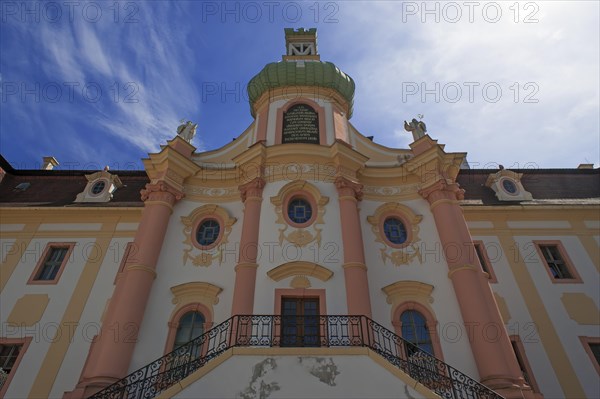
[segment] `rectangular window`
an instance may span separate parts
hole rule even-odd
[[[31,337],[27,337],[18,339],[4,338],[0,337],[0,398],[6,397],[5,396],[12,379],[16,373],[22,358],[27,349],[31,341]]]
[[[73,243],[49,243],[46,247],[42,256],[28,282],[28,284],[56,284],[69,258],[75,244]]]
[[[0,344],[0,368],[7,374],[9,374],[13,367],[20,352],[23,345],[21,344],[8,345]]]
[[[282,302],[281,318],[282,328],[281,346],[296,346],[310,347],[319,346],[320,341],[319,332],[319,298],[289,298],[283,297]]]
[[[592,364],[600,376],[600,337],[579,337],[581,341],[583,346],[589,357]]]
[[[65,257],[68,251],[68,248],[51,248],[44,263],[35,280],[54,280],[56,277],[59,270],[65,259]]]
[[[551,278],[555,282],[578,283],[582,282],[580,278],[568,257],[562,245],[559,241],[538,241],[533,243],[535,243],[539,254]]]
[[[594,344],[590,343],[589,346],[591,350],[593,357],[597,365],[600,365],[600,343],[596,343]]]
[[[483,271],[489,274],[489,268],[484,257],[483,252],[482,245],[480,244],[475,244],[475,249],[479,260]]]
[[[549,268],[554,278],[559,279],[572,279],[573,277],[570,273],[564,261],[561,256],[557,246],[553,245],[540,245],[540,250],[541,250],[547,265]]]
[[[483,271],[488,274],[491,283],[497,283],[497,280],[485,247],[482,241],[474,241],[475,250]]]
[[[514,335],[510,336],[511,344],[520,368],[526,383],[532,388],[533,392],[539,393],[540,391],[538,386],[533,375],[532,371],[526,356],[525,351],[519,336]]]

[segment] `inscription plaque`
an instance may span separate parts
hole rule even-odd
[[[319,144],[319,126],[318,113],[311,107],[305,104],[298,104],[288,109],[288,111],[283,113],[283,120],[282,143],[300,143]]]

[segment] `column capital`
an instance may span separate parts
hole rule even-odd
[[[465,190],[460,188],[459,184],[455,182],[451,182],[441,179],[427,187],[419,190],[419,194],[424,198],[433,206],[437,201],[443,200],[458,201],[464,199],[464,194]]]
[[[148,183],[142,191],[141,189],[141,198],[143,202],[152,201],[164,202],[172,207],[176,201],[180,200],[186,195],[179,190],[178,190],[167,183],[163,181],[160,181],[156,183]]]
[[[343,176],[339,176],[335,179],[334,183],[338,192],[340,199],[343,197],[352,197],[358,201],[362,200],[363,194],[363,185],[359,183],[353,181]]]
[[[263,189],[265,185],[265,180],[261,177],[257,177],[252,180],[246,183],[239,186],[238,188],[240,191],[242,202],[246,202],[247,198],[253,198],[262,199],[262,195]]]

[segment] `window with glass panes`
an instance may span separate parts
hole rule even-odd
[[[206,219],[199,225],[196,236],[196,239],[199,244],[203,246],[213,245],[217,240],[219,236],[220,232],[220,225],[218,221],[214,219]]]
[[[421,349],[433,355],[433,347],[429,330],[428,330],[425,317],[419,312],[414,310],[408,310],[403,312],[400,317],[402,325],[402,338],[410,342]],[[409,352],[411,352],[411,348],[408,348]],[[409,357],[413,353],[408,353]],[[412,349],[413,352],[416,350]]]
[[[0,344],[0,367],[6,374],[10,374],[11,371],[17,359],[23,345],[21,344],[11,344],[13,345]]]
[[[49,251],[43,264],[34,280],[54,280],[56,277],[62,265],[69,250],[69,247],[52,247]]]
[[[93,185],[91,190],[92,194],[97,195],[103,192],[106,185],[106,182],[101,180],[97,182]]]
[[[312,208],[309,202],[303,198],[295,198],[290,201],[288,205],[288,218],[293,222],[298,224],[302,224],[307,222],[311,219],[312,215]]]
[[[282,299],[281,326],[281,346],[304,347],[310,347],[319,346],[320,342],[319,325],[319,298],[286,297]]]
[[[522,344],[518,336],[510,336],[511,343],[516,359],[526,383],[531,387],[534,392],[539,392],[539,388],[535,379],[528,361],[526,356],[525,349]]]
[[[588,344],[595,360],[597,365],[600,366],[600,343],[590,343]]]
[[[574,278],[567,266],[561,254],[557,245],[540,245],[539,247],[544,257],[544,259],[552,275],[556,279],[572,279]]]
[[[404,243],[407,239],[407,234],[406,229],[403,222],[399,219],[394,217],[390,217],[385,219],[384,224],[384,233],[387,239],[394,244],[400,244]]]
[[[175,338],[173,349],[185,344],[194,339],[200,336],[204,333],[204,327],[205,319],[201,312],[192,311],[186,313],[180,318]]]
[[[475,243],[474,245],[475,247],[476,253],[480,262],[483,271],[489,274],[490,273],[488,264],[487,263],[486,259],[483,252],[484,250],[483,246],[479,243]]]

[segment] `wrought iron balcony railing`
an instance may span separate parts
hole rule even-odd
[[[498,394],[461,372],[407,341],[365,316],[330,315],[323,316],[236,315],[214,327],[202,335],[162,357],[152,362],[90,397],[95,399],[114,398],[152,398],[188,376],[214,358],[233,347],[367,347],[377,353],[420,383],[444,398],[461,399],[503,399]]]

